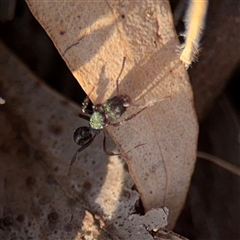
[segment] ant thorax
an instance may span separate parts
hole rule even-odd
[[[131,101],[130,97],[127,95],[119,95],[107,100],[106,102],[102,104],[98,104],[92,107],[94,111],[90,118],[90,127],[93,129],[102,129],[108,125],[108,124],[113,122],[120,118],[126,110],[130,105]]]

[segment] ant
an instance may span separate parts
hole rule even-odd
[[[119,74],[116,80],[116,85],[117,95],[109,99],[102,104],[93,105],[92,112],[86,109],[88,105],[89,101],[89,97],[87,96],[83,103],[82,112],[78,115],[82,118],[89,121],[89,126],[83,126],[76,129],[73,136],[74,140],[80,147],[75,153],[71,161],[70,166],[75,162],[78,154],[92,144],[96,136],[103,130],[104,135],[103,144],[103,148],[104,152],[108,155],[121,155],[106,151],[106,137],[103,129],[109,125],[114,126],[119,126],[125,122],[130,120],[139,114],[147,108],[151,107],[154,103],[151,103],[143,107],[136,113],[129,116],[123,120],[118,122],[114,122],[118,119],[124,114],[128,107],[133,106],[131,99],[128,95],[123,95],[119,94],[119,79],[123,71],[125,65],[126,57],[124,57],[121,69]]]

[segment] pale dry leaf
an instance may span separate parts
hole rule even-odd
[[[176,53],[178,43],[174,30],[169,3],[165,1],[144,1],[140,2],[128,1],[119,2],[111,1],[90,2],[74,1],[69,2],[63,1],[55,2],[26,0],[29,8],[51,38],[72,72],[91,99],[95,103],[101,103],[116,94],[116,78],[121,68],[123,57],[126,56],[126,65],[120,80],[120,93],[129,95],[134,103],[142,106],[158,99],[167,99],[157,103],[120,127],[108,127],[107,129],[125,156],[130,171],[141,197],[145,210],[165,206],[170,209],[170,227],[174,224],[182,208],[186,195],[195,163],[198,128],[193,103],[192,93],[187,74]],[[138,111],[139,107],[132,107],[126,112],[130,115]],[[165,98],[170,95],[172,100]]]

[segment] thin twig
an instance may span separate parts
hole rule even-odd
[[[240,167],[239,167],[224,160],[220,158],[210,154],[204,152],[198,151],[197,156],[202,159],[207,160],[217,165],[234,174],[238,176],[240,176]]]

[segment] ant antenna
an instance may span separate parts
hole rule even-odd
[[[117,87],[116,85],[117,92],[117,96],[119,96],[119,82],[118,82],[121,75],[123,71],[125,65],[126,57],[124,57],[123,60],[121,69],[116,81]]]

